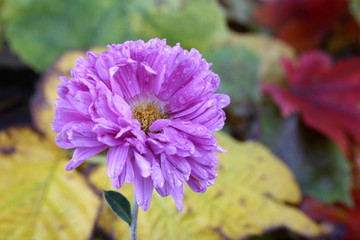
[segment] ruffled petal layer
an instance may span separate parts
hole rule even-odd
[[[217,144],[217,140],[213,133],[223,127],[226,115],[222,109],[230,103],[229,97],[223,94],[215,94],[220,82],[219,76],[210,70],[210,66],[196,49],[185,50],[178,44],[173,47],[167,45],[166,40],[152,39],[147,42],[141,40],[108,46],[109,50],[102,53],[87,52],[87,58],[79,57],[71,73],[72,78],[61,77],[57,92],[59,96],[55,103],[56,108],[53,123],[53,130],[58,133],[55,141],[60,147],[68,149],[75,148],[73,157],[66,167],[66,171],[77,167],[87,159],[108,148],[106,173],[117,190],[125,183],[134,183],[134,192],[137,203],[145,210],[149,208],[154,187],[161,196],[172,196],[179,211],[181,212],[185,181],[194,192],[205,192],[208,186],[213,185],[217,176],[216,169],[219,160],[215,152],[226,152]],[[149,128],[143,131],[141,120],[133,118],[132,112],[140,102],[157,106],[165,119],[152,120]]]

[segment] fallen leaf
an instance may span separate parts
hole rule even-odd
[[[341,13],[347,10],[347,1],[331,0],[276,0],[264,3],[254,14],[256,19],[265,26],[269,27],[275,31],[276,36],[294,47],[299,51],[303,51],[312,49],[318,47],[328,33],[331,29],[333,24]]]
[[[151,238],[152,239],[238,239],[261,234],[269,230],[280,227],[285,227],[299,234],[309,237],[319,236],[322,232],[321,228],[295,207],[289,204],[297,204],[301,198],[301,194],[292,174],[283,163],[274,156],[262,145],[254,142],[240,143],[223,133],[216,134],[220,145],[227,149],[228,154],[219,154],[220,162],[216,184],[208,189],[207,193],[199,194],[186,189],[184,197],[184,208],[183,212],[178,212],[171,198],[163,198],[154,191],[150,208],[147,212],[140,212],[138,226],[138,233],[139,239]],[[117,238],[128,237],[129,233],[126,224],[109,216],[109,210],[106,206],[100,220],[100,225],[109,234],[114,233]],[[105,173],[107,167],[103,165],[96,169],[90,176],[90,180],[100,189],[113,189]],[[121,187],[120,192],[130,199],[132,198],[132,184]]]
[[[270,96],[280,108],[284,117],[288,116],[295,112],[299,112],[306,125],[307,125],[322,133],[337,143],[345,153],[348,153],[349,147],[352,142],[360,144],[360,112],[359,108],[360,96],[360,58],[355,57],[333,63],[331,59],[327,54],[320,52],[309,52],[304,54],[296,61],[292,61],[288,59],[283,59],[282,64],[286,72],[289,87],[285,87],[272,84],[262,84],[262,91]]]
[[[276,106],[268,100],[263,103],[259,112],[259,125],[260,132],[256,138],[258,139],[271,149],[273,153],[286,163],[289,168],[293,171],[304,195],[311,196],[325,203],[329,204],[340,202],[348,205],[352,205],[351,192],[351,168],[349,163],[340,149],[331,140],[319,133],[303,125],[298,115],[294,114],[286,118],[282,118]]]
[[[100,204],[99,197],[90,189],[88,184],[82,176],[76,171],[67,172],[63,169],[67,163],[65,153],[59,150],[53,142],[41,137],[35,132],[27,128],[14,128],[0,132],[0,239],[68,239],[86,239],[90,238]]]

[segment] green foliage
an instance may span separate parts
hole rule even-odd
[[[275,38],[259,33],[252,33],[240,34],[236,32],[231,32],[229,39],[229,45],[242,46],[254,52],[258,56],[260,60],[259,78],[260,82],[283,84],[285,75],[282,67],[280,63],[282,57],[293,58],[295,55],[295,50],[289,45]]]
[[[252,112],[255,104],[259,103],[260,97],[258,77],[260,64],[260,60],[254,52],[240,45],[238,46],[225,46],[208,51],[205,55],[206,59],[213,64],[211,68],[214,72],[218,74],[221,80],[221,84],[218,91],[228,94],[231,99],[231,104],[228,106],[232,113],[239,115],[245,115]]]
[[[264,106],[260,115],[261,129],[261,141],[267,145],[274,153],[287,163],[294,173],[304,193],[314,197],[325,203],[332,204],[330,203],[341,202],[350,205],[352,202],[350,192],[351,182],[350,167],[348,162],[344,155],[338,147],[326,137],[302,125],[297,115],[293,115],[285,119],[282,118],[276,108],[272,105],[268,104]]]
[[[6,36],[13,50],[27,63],[38,71],[43,71],[59,56],[67,49],[84,49],[92,46],[123,42],[127,40],[135,40],[140,38],[145,40],[156,37],[168,39],[168,43],[173,45],[179,42],[186,48],[196,48],[201,51],[217,43],[224,41],[226,37],[226,24],[224,15],[216,2],[209,0],[187,1],[152,1],[146,2],[142,1],[110,0],[99,1],[95,0],[71,0],[57,1],[35,0],[14,0],[5,2],[3,13],[6,26]],[[200,8],[203,14],[198,14]]]
[[[187,48],[197,48],[200,52],[214,45],[226,41],[227,33],[225,17],[219,5],[213,0],[180,1],[168,0],[155,0],[147,1],[144,5],[143,1],[139,0],[136,2],[142,2],[143,5],[139,24],[135,25],[134,31],[139,38],[146,40],[156,37],[167,39],[168,44],[173,45],[180,42],[182,47]]]
[[[132,38],[130,30],[128,5],[128,1],[106,0],[102,1],[92,0],[79,0],[75,1],[69,0],[58,1],[36,0],[12,0],[5,2],[4,11],[4,17],[6,25],[6,36],[11,45],[12,49],[26,62],[37,70],[42,71],[46,69],[53,61],[57,57],[67,49],[86,48],[95,45],[102,45],[112,43],[122,42]]]
[[[3,37],[4,32],[3,25],[3,7],[5,0],[0,0],[0,50],[1,52]]]
[[[104,198],[114,213],[120,218],[126,222],[130,227],[132,221],[131,216],[131,209],[130,204],[126,197],[124,197],[121,193],[114,191],[107,191],[103,190],[103,194]]]

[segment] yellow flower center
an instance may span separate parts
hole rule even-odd
[[[143,130],[147,135],[150,131],[149,128],[156,120],[160,119],[164,119],[168,118],[168,114],[166,114],[164,110],[158,104],[154,102],[141,102],[137,104],[136,104],[134,108],[132,110],[132,117],[136,119],[140,122],[141,126],[141,130]]]

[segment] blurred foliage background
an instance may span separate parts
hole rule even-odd
[[[360,0],[354,0],[92,0],[0,0],[0,231],[0,239],[129,239],[127,224],[117,219],[102,199],[101,189],[113,189],[106,175],[102,156],[90,159],[78,169],[66,173],[64,166],[71,157],[71,152],[60,149],[54,143],[55,132],[50,131],[59,76],[69,76],[77,56],[83,56],[87,50],[104,51],[107,44],[139,39],[166,38],[169,45],[181,44],[186,49],[197,48],[212,65],[211,69],[221,77],[220,91],[231,96],[231,104],[226,108],[227,118],[225,129],[216,135],[228,154],[219,154],[218,182],[202,195],[186,190],[183,212],[179,213],[171,199],[161,197],[154,192],[150,210],[139,214],[139,239],[247,239],[256,240],[283,239],[360,239]],[[132,200],[132,185],[119,189],[123,194]]]

